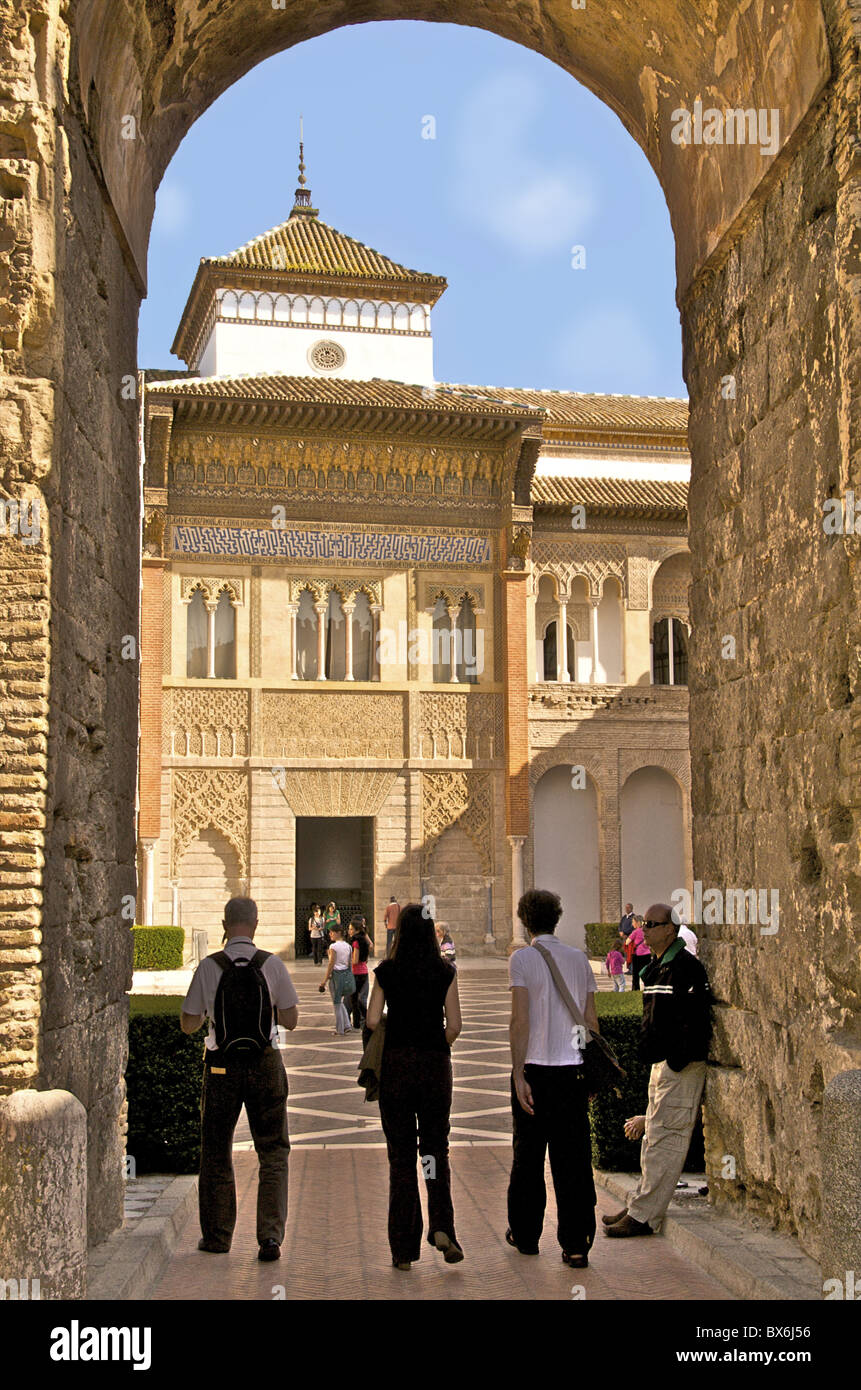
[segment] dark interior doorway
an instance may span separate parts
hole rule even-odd
[[[296,817],[296,836],[295,955],[297,959],[311,955],[310,938],[307,925],[312,902],[319,902],[324,909],[329,900],[334,900],[341,915],[342,923],[347,926],[352,915],[364,913],[372,935],[374,920],[374,820],[370,817],[322,817]]]

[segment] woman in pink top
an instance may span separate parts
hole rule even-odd
[[[648,963],[651,957],[651,951],[646,942],[642,926],[643,917],[639,916],[634,916],[634,929],[627,939],[628,944],[634,946],[634,954],[632,960],[632,990],[640,990],[640,975]]]

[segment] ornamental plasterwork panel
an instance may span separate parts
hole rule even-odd
[[[503,753],[503,721],[502,696],[490,693],[446,692],[424,692],[420,693],[419,706],[418,756],[428,758],[486,758],[501,757]]]
[[[475,848],[486,874],[493,874],[493,802],[491,773],[451,771],[438,773],[422,773],[422,876],[428,873],[433,850],[445,831],[455,825],[459,826],[467,835]]]
[[[318,602],[326,602],[330,590],[336,590],[344,603],[352,602],[360,592],[364,593],[371,605],[382,605],[382,581],[361,578],[351,581],[342,578],[331,579],[308,575],[288,578],[288,604],[299,604],[303,590],[309,590]]]
[[[443,580],[431,580],[425,582],[422,588],[422,606],[425,612],[433,612],[438,598],[442,597],[448,607],[460,606],[467,597],[471,599],[475,613],[485,612],[485,590],[483,585],[475,584],[447,583]]]
[[[492,547],[489,536],[448,528],[394,530],[390,527],[349,529],[342,525],[290,526],[248,525],[214,519],[205,523],[188,523],[173,517],[171,528],[172,555],[185,557],[287,562],[336,564],[393,565],[454,566],[491,565]]]
[[[183,858],[190,844],[202,832],[213,829],[223,834],[237,854],[240,878],[247,878],[248,852],[249,805],[248,780],[245,772],[220,769],[174,770],[172,782],[172,816],[173,836],[171,877],[179,877]]]
[[[245,601],[245,579],[241,577],[223,577],[182,575],[180,582],[180,597],[183,602],[189,602],[197,589],[201,590],[207,603],[216,604],[221,592],[226,590],[235,606],[243,606]]]
[[[204,689],[184,687],[174,687],[163,692],[163,753],[168,756],[217,757],[247,756],[249,752],[249,692],[236,689]]]
[[[273,772],[274,779],[295,816],[374,816],[378,814],[394,785],[398,774],[392,771],[349,769],[319,769],[301,770],[276,768]]]
[[[334,757],[349,758],[401,758],[404,752],[404,696],[400,694],[321,692],[263,691],[261,695],[261,735],[263,756],[274,759]]]
[[[579,536],[570,543],[545,539],[539,535],[533,542],[531,591],[536,594],[541,576],[547,573],[555,579],[560,597],[563,601],[570,596],[572,583],[575,578],[584,577],[589,585],[590,597],[599,598],[604,580],[609,576],[618,578],[624,596],[627,591],[627,556],[625,546],[620,544],[602,543],[588,547]]]
[[[680,785],[689,798],[691,787],[690,754],[686,749],[669,749],[641,748],[639,749],[620,749],[618,754],[619,762],[619,785],[621,789],[632,773],[642,768],[657,767],[669,773]]]
[[[649,560],[644,556],[630,556],[628,560],[628,581],[627,588],[628,598],[627,605],[630,610],[644,611],[649,609],[649,583],[652,566]]]

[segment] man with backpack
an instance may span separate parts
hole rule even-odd
[[[181,1026],[184,1033],[194,1033],[208,1018],[201,1113],[201,1162],[199,1184],[200,1250],[212,1253],[229,1252],[236,1220],[236,1199],[232,1157],[233,1134],[244,1103],[259,1163],[257,1210],[258,1260],[278,1260],[286,1226],[288,1177],[287,1078],[278,1047],[278,1025],[292,1031],[298,1023],[298,996],[285,965],[276,955],[255,949],[253,940],[258,918],[256,902],[248,898],[232,898],[225,907],[223,922],[226,944],[224,950],[204,959],[197,967],[182,1007]]]

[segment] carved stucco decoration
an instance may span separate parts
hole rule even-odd
[[[190,602],[196,590],[200,590],[208,604],[216,604],[222,591],[226,591],[235,606],[245,605],[245,579],[237,576],[221,577],[207,576],[181,575],[180,593],[181,601]]]
[[[360,592],[365,594],[371,605],[382,605],[382,579],[372,580],[364,578],[357,578],[352,581],[340,577],[336,579],[306,575],[288,579],[288,603],[292,605],[300,603],[302,590],[309,590],[317,602],[327,602],[330,591],[335,590],[340,596],[343,603],[352,603]]]
[[[398,693],[384,694],[328,692],[263,691],[261,697],[261,734],[263,755],[272,759],[302,757],[358,757],[401,758],[404,752],[404,695]]]
[[[282,792],[294,816],[377,816],[392,790],[399,775],[392,771],[352,769],[287,769],[275,767],[272,773],[275,782]]]
[[[448,608],[460,607],[467,597],[471,600],[474,611],[478,614],[485,612],[485,590],[483,585],[456,582],[433,581],[425,582],[422,590],[423,600],[422,606],[425,612],[432,613],[439,597],[443,598]]]
[[[586,578],[591,598],[599,598],[605,578],[612,576],[621,584],[623,596],[627,596],[627,553],[624,545],[609,543],[586,547],[580,538],[569,543],[549,540],[540,536],[534,540],[532,560],[532,592],[537,593],[541,577],[546,574],[554,579],[559,597],[563,602],[570,598],[573,581],[579,577]]]
[[[434,758],[484,758],[501,757],[503,753],[502,695],[459,692],[421,692],[419,706],[418,756]]]
[[[225,837],[237,854],[240,878],[247,878],[249,815],[248,777],[245,772],[220,769],[191,769],[174,772],[172,782],[172,878],[179,878],[183,859],[189,846],[198,835],[213,828]]]
[[[446,830],[456,825],[464,831],[475,848],[485,873],[489,875],[493,874],[493,807],[491,774],[461,771],[422,774],[422,876],[428,873],[434,848]]]
[[[247,756],[249,752],[249,691],[233,689],[206,689],[175,687],[163,692],[163,753],[168,756],[217,757]]]
[[[166,523],[166,512],[162,509],[146,508],[143,527],[143,550],[145,555],[162,557],[164,553],[164,538]]]

